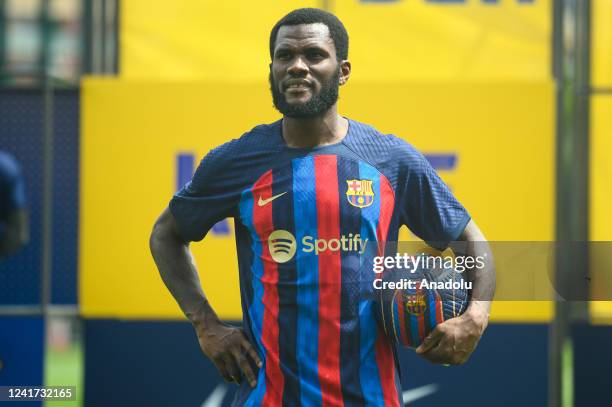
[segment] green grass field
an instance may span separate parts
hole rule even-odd
[[[57,351],[48,346],[45,355],[45,370],[44,374],[46,386],[76,386],[76,401],[54,401],[50,403],[44,403],[48,407],[79,407],[83,405],[83,393],[84,389],[83,382],[83,359],[82,350],[80,344],[73,344],[64,351]]]

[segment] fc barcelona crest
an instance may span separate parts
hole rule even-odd
[[[347,188],[346,194],[348,202],[352,205],[359,208],[364,208],[369,206],[373,203],[374,199],[374,193],[372,189],[372,180],[347,180],[348,190]]]
[[[408,295],[404,298],[406,298],[405,307],[407,312],[413,315],[421,315],[425,312],[426,308],[426,302],[424,296],[420,294],[414,295]]]

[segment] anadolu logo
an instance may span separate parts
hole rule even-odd
[[[302,238],[301,243],[301,250],[305,253],[314,253],[316,256],[325,251],[335,252],[339,251],[346,252],[356,252],[361,255],[364,254],[368,239],[362,240],[359,234],[354,234],[350,233],[347,235],[342,235],[338,238],[326,239],[317,239],[312,236],[307,235]],[[278,263],[285,263],[291,260],[295,255],[297,248],[297,243],[293,234],[286,230],[279,229],[272,232],[268,238],[268,245],[269,251],[273,260]]]
[[[296,251],[296,241],[294,236],[290,232],[280,229],[271,233],[268,238],[268,247],[273,260],[278,263],[284,263],[292,259]]]

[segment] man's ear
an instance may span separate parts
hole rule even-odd
[[[350,77],[351,71],[351,64],[348,60],[344,60],[340,62],[340,73],[339,84],[342,85],[346,84]]]

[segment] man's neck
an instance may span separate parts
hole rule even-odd
[[[282,123],[282,131],[283,137],[287,146],[295,148],[308,148],[319,147],[340,142],[346,135],[348,131],[348,120],[339,115],[335,106],[321,116],[310,118],[295,118],[284,116]]]

